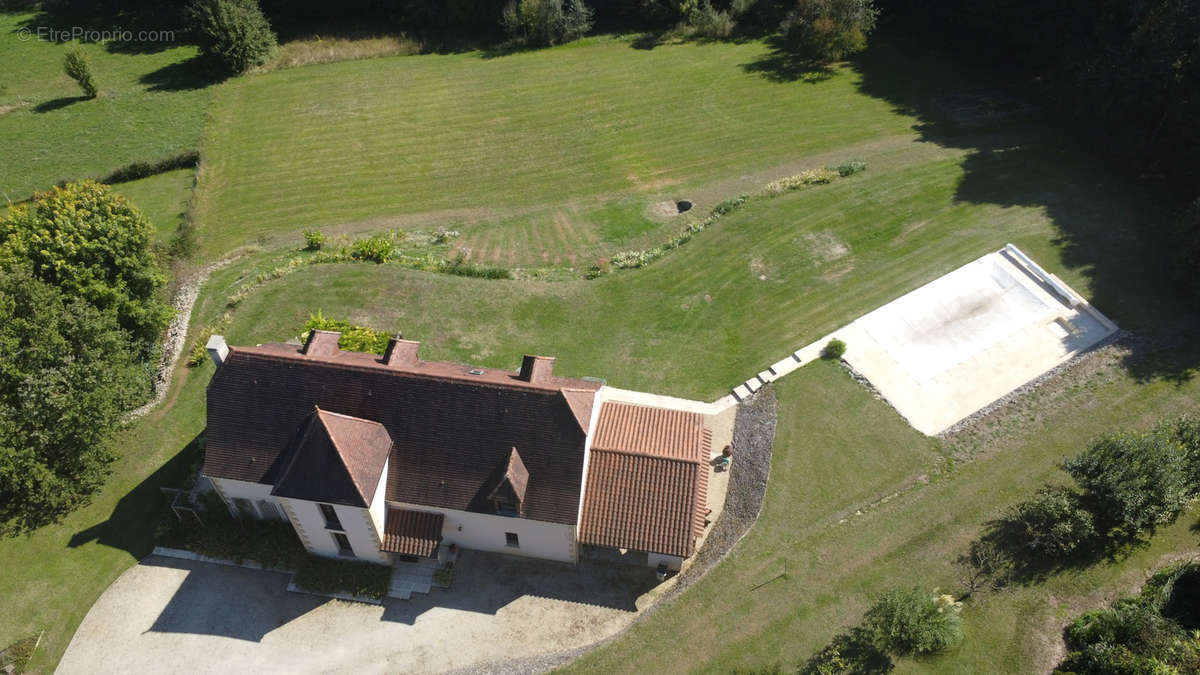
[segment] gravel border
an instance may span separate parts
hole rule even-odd
[[[129,413],[128,419],[133,420],[143,416],[153,409],[164,400],[169,389],[174,365],[181,355],[185,345],[192,311],[201,289],[213,272],[230,264],[235,258],[228,258],[209,265],[182,279],[170,303],[175,313],[168,326],[164,337],[160,356],[153,379],[153,396],[148,402]]]
[[[777,400],[773,386],[769,384],[740,403],[736,415],[733,439],[733,461],[730,468],[730,480],[723,511],[689,566],[678,578],[676,584],[628,625],[613,635],[589,645],[545,655],[501,661],[481,662],[465,668],[449,671],[452,675],[525,675],[545,672],[564,666],[587,653],[607,644],[676,599],[729,555],[736,544],[746,535],[757,520],[764,502],[769,477],[772,449],[777,419]]]

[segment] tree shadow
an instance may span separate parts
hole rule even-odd
[[[872,675],[890,673],[895,667],[891,657],[877,647],[866,629],[860,626],[835,636],[828,644],[797,669],[797,673],[804,675],[817,675],[830,672],[843,673],[854,673],[858,675]]]
[[[91,100],[89,96],[72,96],[62,97],[45,101],[33,107],[32,110],[36,113],[47,113],[62,109],[79,102]]]
[[[1066,266],[1085,281],[1079,289],[1093,305],[1135,336],[1122,340],[1124,369],[1139,381],[1159,379],[1180,383],[1190,380],[1200,366],[1200,342],[1192,337],[1200,326],[1200,312],[1172,278],[1170,262],[1174,255],[1170,232],[1177,208],[1161,184],[1121,174],[1102,145],[1076,136],[1069,122],[1034,104],[1033,84],[980,68],[961,70],[958,65],[892,28],[878,31],[870,48],[849,61],[860,92],[889,103],[896,113],[917,118],[913,128],[923,141],[967,151],[954,201],[1042,210],[1057,232],[1050,242]],[[782,82],[804,71],[801,66],[790,66],[786,56],[773,53],[759,69]],[[998,245],[1020,237],[1020,232],[994,231]]]
[[[200,454],[204,442],[202,431],[176,454],[119,500],[108,518],[72,535],[68,543],[68,547],[75,548],[94,541],[106,546],[126,551],[139,560],[153,551],[155,527],[162,513],[162,497],[161,487],[179,485],[186,479]]]
[[[121,3],[102,0],[94,2],[39,3],[36,14],[20,23],[17,30],[28,30],[39,36],[43,35],[55,37],[57,41],[64,42],[74,39],[89,40],[102,39],[106,52],[127,54],[152,54],[176,47],[189,41],[182,14],[183,3],[125,2]],[[82,35],[74,31],[85,31]]]
[[[221,82],[229,77],[214,60],[204,55],[198,55],[189,59],[170,64],[139,77],[139,82],[147,86],[148,91],[176,92],[202,89]]]
[[[781,36],[773,36],[766,39],[769,51],[757,60],[740,65],[744,72],[758,74],[770,81],[780,83],[803,82],[813,84],[830,79],[836,72],[829,64],[808,57],[795,50]]]

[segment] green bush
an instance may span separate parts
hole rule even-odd
[[[77,47],[66,52],[63,61],[64,72],[77,82],[86,97],[95,98],[98,93],[85,52],[82,48]]]
[[[726,199],[716,205],[712,210],[712,214],[718,216],[723,216],[739,208],[749,200],[749,195],[743,194]]]
[[[1097,536],[1092,514],[1080,505],[1078,494],[1066,487],[1049,487],[1042,489],[1031,498],[1012,507],[1004,517],[1007,528],[1018,540],[1018,544],[1027,550],[1026,555],[1043,556],[1054,562],[1062,562],[1071,557],[1078,549],[1095,541]]]
[[[100,178],[99,182],[107,184],[122,183],[140,179],[178,169],[196,167],[200,160],[200,153],[196,149],[179,153],[150,162],[134,162],[119,168]]]
[[[846,343],[838,338],[833,338],[826,344],[821,353],[822,358],[830,360],[836,360],[841,359],[845,352],[846,348]]]
[[[386,350],[390,337],[388,333],[352,324],[348,321],[323,317],[322,312],[318,311],[317,315],[310,315],[309,319],[305,324],[305,329],[301,336],[301,342],[306,342],[309,333],[313,330],[337,331],[341,333],[339,340],[339,348],[350,351],[379,354],[383,354]]]
[[[592,28],[592,10],[581,0],[514,0],[503,9],[502,24],[505,31],[514,42],[533,47],[543,47],[573,41],[583,36]]]
[[[312,251],[321,250],[327,241],[326,235],[318,229],[304,229],[303,234],[306,244],[305,249]]]
[[[786,41],[804,56],[816,61],[825,62],[840,59],[865,49],[868,35],[875,27],[878,13],[872,0],[798,0],[781,25],[781,29]]]
[[[59,288],[68,296],[83,298],[102,311],[115,313],[122,328],[129,332],[141,353],[148,357],[155,352],[160,336],[172,313],[171,308],[159,300],[159,293],[166,282],[166,276],[150,244],[154,231],[147,218],[124,197],[93,181],[85,180],[36,194],[31,202],[12,206],[6,218],[0,220],[0,261],[11,261],[30,266],[35,276]]]
[[[732,34],[735,24],[731,12],[718,10],[714,8],[709,0],[703,0],[693,5],[687,13],[686,22],[693,36],[717,40],[727,38]]]
[[[861,160],[851,160],[837,165],[829,165],[824,168],[829,171],[836,171],[841,177],[845,177],[863,171],[867,168],[866,162]]]
[[[491,266],[481,266],[469,264],[455,264],[451,263],[445,267],[445,271],[454,275],[468,277],[488,279],[513,279],[512,272],[507,268]]]
[[[382,600],[386,596],[391,574],[390,567],[360,561],[342,560],[307,555],[300,563],[293,580],[296,586],[316,593],[329,594],[345,593],[355,596]]]
[[[383,263],[387,262],[394,256],[397,242],[395,232],[383,235],[376,235],[353,242],[351,246],[351,258],[356,260]]]
[[[777,195],[806,186],[830,183],[840,175],[837,171],[826,169],[812,169],[774,181],[766,185],[763,191],[763,195]]]
[[[231,516],[223,501],[213,493],[205,500],[206,510],[200,511],[201,525],[187,515],[181,521],[169,508],[165,509],[156,532],[156,541],[159,545],[187,550],[203,555],[240,563],[253,561],[269,569],[297,569],[307,554],[289,521],[242,519]]]
[[[947,596],[934,595],[919,589],[915,588],[906,590],[894,590],[884,593],[866,613],[863,625],[882,650],[898,655],[917,654],[929,654],[944,650],[960,642],[963,637],[960,605]]]
[[[1174,521],[1191,497],[1189,472],[1185,450],[1167,433],[1159,430],[1151,433],[1117,433],[1106,435],[1095,441],[1083,452],[1066,462],[1064,468],[1077,482],[1084,491],[1084,497],[1094,515],[1103,521],[1105,529],[1118,528],[1129,536]]]
[[[202,51],[217,58],[230,73],[240,74],[267,61],[276,48],[276,37],[257,0],[192,0],[186,11],[190,28],[195,35]]]

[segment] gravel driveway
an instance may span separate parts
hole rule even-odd
[[[575,566],[464,550],[452,589],[416,595],[410,601],[390,600],[380,607],[286,592],[288,575],[151,556],[122,575],[98,600],[79,627],[60,664],[59,673],[119,672],[123,673],[338,672],[438,672],[482,662],[521,658],[583,646],[612,635],[630,623],[648,600],[641,597],[655,585],[654,570],[582,561]]]

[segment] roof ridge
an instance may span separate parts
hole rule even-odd
[[[548,386],[516,379],[512,384],[492,381],[472,379],[472,376],[460,376],[428,373],[400,368],[391,368],[380,365],[371,366],[363,364],[347,363],[299,354],[269,353],[250,351],[245,347],[230,346],[230,356],[236,353],[244,356],[291,363],[309,363],[350,370],[369,372],[378,372],[400,376],[406,376],[445,382],[465,383],[476,386],[519,391],[533,391],[550,394],[556,394],[568,391],[590,392],[595,390],[580,387]],[[435,361],[423,361],[421,362],[461,367],[477,367],[470,364]],[[481,367],[489,370],[513,373],[502,368]],[[554,379],[572,380],[574,378],[559,378]],[[343,351],[342,353],[368,353]]]
[[[334,448],[334,453],[338,460],[342,468],[354,486],[357,493],[369,507],[372,501],[365,493],[363,486],[359,484],[354,471],[352,471],[346,461],[341,448],[335,435],[325,422],[321,414],[327,411],[322,411],[318,406],[314,406],[316,414],[321,423],[321,425]],[[356,420],[361,419],[345,415],[341,416]]]
[[[603,447],[598,447],[593,445],[590,451],[597,452],[603,452],[633,456],[647,457],[652,458],[691,464],[702,465],[708,462],[700,459],[666,455],[659,453],[637,450],[607,448]]]

